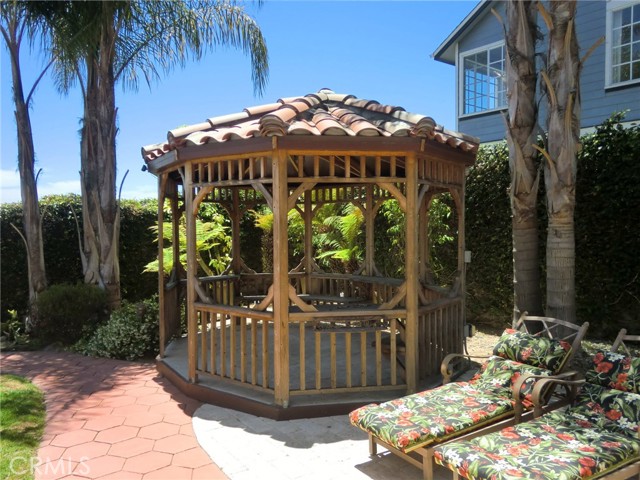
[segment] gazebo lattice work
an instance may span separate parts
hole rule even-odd
[[[159,234],[160,353],[157,366],[185,391],[204,400],[277,418],[336,413],[371,400],[412,392],[438,373],[443,356],[462,350],[464,335],[464,201],[465,169],[475,161],[478,139],[442,129],[431,118],[351,96],[323,90],[303,97],[292,97],[168,132],[168,141],[141,149],[149,171],[158,177],[159,232],[163,232],[165,199],[171,208],[173,268],[170,276],[162,275],[164,240]],[[348,274],[322,271],[314,261],[312,221],[319,206],[332,203],[354,203],[362,212],[366,234],[363,261],[355,272]],[[457,274],[449,288],[431,284],[427,230],[431,200],[441,193],[449,193],[454,201],[457,221]],[[223,275],[203,276],[197,265],[196,222],[201,205],[207,202],[219,203],[228,213],[231,225],[231,261]],[[405,253],[404,278],[389,278],[380,273],[375,263],[375,220],[378,209],[387,200],[395,200],[404,214]],[[240,220],[244,212],[266,204],[273,213],[273,267],[271,272],[256,272],[244,264],[240,243]],[[289,266],[288,214],[296,209],[304,221],[304,257],[297,266]],[[182,214],[186,217],[187,265],[180,265],[179,220]],[[187,339],[174,339],[180,328],[180,309],[186,293]]]

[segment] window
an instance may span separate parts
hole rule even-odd
[[[502,108],[506,106],[505,57],[505,50],[504,43],[468,53],[462,55],[462,101],[463,109],[462,114],[473,114]]]
[[[607,17],[608,23],[608,31],[610,40],[607,51],[608,59],[608,79],[607,84],[611,86],[640,81],[640,2],[611,2]]]

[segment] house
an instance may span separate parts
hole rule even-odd
[[[581,80],[581,99],[582,103],[581,126],[583,133],[600,124],[615,112],[626,111],[625,123],[631,124],[640,122],[640,0],[578,0],[576,28],[581,57],[604,35],[605,41],[593,51],[584,64]],[[435,60],[456,66],[456,107],[457,129],[479,138],[482,143],[503,140],[506,135],[503,115],[507,106],[505,70],[505,50],[504,31],[493,10],[506,20],[506,1],[482,0],[441,44],[433,54]],[[540,102],[540,124],[544,127],[546,115],[545,102]],[[538,43],[537,51],[546,57],[546,41]],[[540,30],[546,36],[546,27],[539,17]]]

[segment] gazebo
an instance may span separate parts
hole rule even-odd
[[[432,118],[394,107],[324,89],[306,96],[286,98],[169,131],[166,142],[141,148],[148,170],[158,177],[158,232],[171,221],[173,261],[170,275],[163,274],[164,235],[159,234],[160,371],[187,394],[208,402],[280,419],[340,413],[369,401],[382,400],[413,392],[435,380],[443,356],[462,351],[465,331],[464,169],[475,162],[478,140],[437,126]],[[364,217],[365,249],[362,262],[354,272],[340,273],[320,269],[313,254],[313,220],[319,206],[337,202],[355,204]],[[429,213],[432,200],[445,192],[452,196],[457,224],[457,269],[450,285],[433,284],[430,270]],[[205,202],[218,203],[227,212],[231,227],[231,261],[222,275],[204,275],[197,262],[196,221]],[[403,214],[400,227],[404,232],[404,279],[381,274],[376,264],[376,215],[382,203],[396,200]],[[273,271],[257,271],[244,264],[239,221],[245,211],[266,205],[273,214]],[[304,256],[297,265],[290,265],[288,217],[296,209],[304,223]],[[186,221],[187,265],[180,264],[180,217]],[[182,307],[186,313],[187,336],[179,337]]]

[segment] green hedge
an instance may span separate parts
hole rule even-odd
[[[576,235],[576,297],[578,322],[589,321],[591,334],[603,337],[613,337],[623,326],[636,333],[640,322],[640,189],[640,126],[624,129],[620,123],[622,115],[615,115],[595,132],[582,138],[583,147],[579,156],[576,189],[575,231]],[[510,181],[506,143],[493,146],[480,148],[477,163],[468,171],[466,193],[466,246],[473,254],[467,277],[467,317],[470,322],[500,324],[510,321],[513,306],[511,216],[508,192]],[[542,178],[539,199],[541,279],[544,296],[545,269],[546,219],[545,199]]]
[[[157,245],[154,234],[148,229],[157,219],[157,200],[136,201],[132,200],[123,200],[122,207],[120,245],[120,265],[122,298],[131,301],[135,301],[147,298],[157,291],[157,276],[152,273],[143,273],[145,265],[157,256]],[[55,195],[44,197],[40,202],[43,219],[44,254],[49,285],[81,282],[83,279],[77,228],[72,211],[73,207],[82,227],[81,200],[78,195]],[[0,286],[2,293],[0,300],[1,312],[4,319],[8,309],[26,313],[28,298],[27,265],[24,245],[20,237],[10,224],[22,229],[22,208],[20,203],[0,204],[0,230],[1,234],[0,251]]]
[[[511,214],[508,190],[510,181],[507,147],[506,143],[488,147],[481,147],[475,165],[468,170],[466,181],[465,206],[465,217],[466,249],[471,251],[471,263],[467,265],[467,319],[470,323],[503,325],[511,320],[513,305]]]
[[[587,320],[592,324],[589,328],[609,336],[615,335],[620,328],[625,327],[631,333],[640,334],[640,126],[624,129],[620,124],[621,116],[617,115],[597,129],[596,134],[584,137],[578,165],[578,178],[576,188],[576,278],[577,312],[579,320]]]

